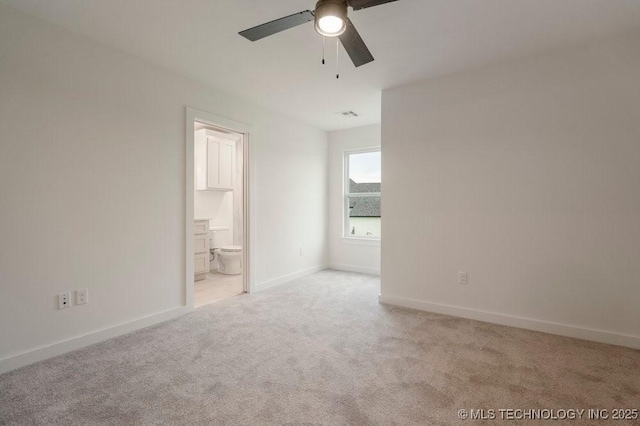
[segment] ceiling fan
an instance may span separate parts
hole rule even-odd
[[[356,67],[372,62],[374,58],[352,23],[348,16],[348,7],[358,10],[393,2],[398,0],[318,0],[314,11],[307,10],[278,19],[240,32],[239,34],[252,42],[311,21],[315,21],[315,28],[318,33],[327,37],[338,37]]]

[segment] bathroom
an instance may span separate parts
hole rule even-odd
[[[242,134],[196,122],[194,144],[194,189],[194,240],[195,270],[194,305],[198,307],[244,293],[243,270],[244,196],[243,168],[244,158],[243,152],[244,142]]]

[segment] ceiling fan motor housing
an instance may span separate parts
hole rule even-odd
[[[347,16],[347,9],[348,7],[347,0],[319,0],[316,5],[315,10],[315,28],[318,33],[324,36],[333,37],[339,36],[346,30]],[[336,17],[341,19],[343,24],[341,29],[339,31],[328,33],[322,29],[319,23],[321,19],[326,17]]]

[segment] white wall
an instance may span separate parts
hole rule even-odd
[[[185,268],[185,107],[189,106],[250,125],[255,146],[255,204],[251,209],[256,218],[254,277],[258,285],[327,264],[327,133],[295,122],[190,81],[175,74],[6,7],[0,6],[0,211],[0,360],[65,340],[176,308],[184,304]],[[56,311],[55,294],[84,287],[90,288],[90,304]],[[0,361],[0,370],[11,363]],[[299,256],[299,246],[304,247],[304,256]]]
[[[226,226],[233,231],[234,220],[233,215],[234,193],[231,191],[222,191],[194,190],[194,218],[210,218],[210,226]]]
[[[640,33],[591,45],[383,91],[382,133],[384,208],[382,262],[382,301],[581,337],[640,347],[640,189]],[[457,271],[468,271],[469,285],[457,285]]]
[[[381,129],[379,124],[328,133],[329,135],[329,236],[330,256],[329,263],[331,268],[367,273],[380,274],[380,242],[359,241],[360,242],[343,238],[343,214],[344,158],[345,151],[366,148],[380,147]]]

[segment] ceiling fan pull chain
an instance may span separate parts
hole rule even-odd
[[[338,79],[340,78],[339,69],[339,46],[338,39],[336,36],[336,73],[337,71],[336,78]]]
[[[322,63],[324,66],[325,62],[325,36],[322,36]]]

